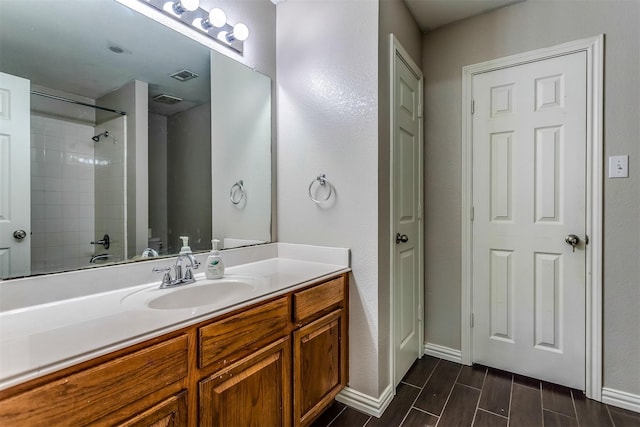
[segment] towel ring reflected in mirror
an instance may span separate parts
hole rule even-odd
[[[330,181],[327,179],[325,174],[321,174],[311,181],[308,190],[309,197],[314,203],[319,204],[326,202],[331,198],[333,191],[333,187]],[[326,195],[327,196],[321,199],[317,199],[313,197],[312,189],[317,182],[321,186],[327,186],[328,190]]]
[[[246,197],[246,193],[244,185],[242,179],[233,184],[230,190],[230,199],[233,204],[237,205]]]

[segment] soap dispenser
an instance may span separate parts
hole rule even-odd
[[[179,254],[190,254],[193,252],[192,251],[189,245],[189,237],[187,236],[181,236],[179,237],[182,241],[182,246],[180,250]]]
[[[209,255],[206,262],[206,266],[205,275],[207,279],[219,279],[223,277],[224,273],[224,265],[217,246],[220,240],[216,239],[212,239],[212,250]]]

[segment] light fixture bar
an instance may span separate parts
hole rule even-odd
[[[201,7],[199,0],[140,0],[138,2],[151,6],[166,15],[180,22],[198,32],[206,35],[220,44],[232,49],[242,54],[244,49],[244,41],[249,37],[249,30],[245,24],[239,23],[232,25],[227,22],[225,13],[220,8],[213,8],[210,10],[206,10]]]

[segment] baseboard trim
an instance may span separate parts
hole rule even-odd
[[[391,402],[394,396],[394,389],[390,384],[378,399],[357,391],[351,388],[347,387],[340,392],[336,397],[336,400],[369,415],[379,418]]]
[[[622,408],[636,412],[640,413],[640,395],[637,395],[609,388],[602,387],[602,403]]]
[[[430,356],[439,358],[453,362],[457,363],[462,364],[462,357],[461,350],[458,350],[435,344],[431,343],[426,343],[424,347],[424,353]]]

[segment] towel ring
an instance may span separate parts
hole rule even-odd
[[[311,181],[308,190],[309,198],[314,202],[318,204],[325,202],[329,200],[332,194],[332,185],[328,179],[326,179],[326,174],[321,174]],[[312,188],[317,181],[320,186],[328,185],[328,193],[325,198],[319,200],[314,198],[312,194]]]
[[[235,205],[239,204],[246,196],[246,192],[243,184],[243,180],[240,180],[233,184],[230,190],[230,198],[231,202]],[[239,193],[239,197],[235,197],[238,195]]]

